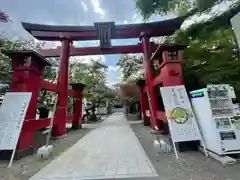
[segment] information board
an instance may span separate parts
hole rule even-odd
[[[184,86],[173,86],[169,87],[162,87],[160,88],[162,97],[168,122],[171,135],[172,138],[174,142],[180,142],[198,140],[202,140],[201,134],[196,120],[189,100],[186,90]]]
[[[8,92],[4,97],[3,103],[0,107],[0,149],[3,150],[15,150],[15,149],[17,145],[20,134],[25,117],[30,100],[31,96],[31,93],[27,92]]]
[[[170,131],[171,137],[173,142],[173,146],[176,157],[178,160],[178,155],[175,144],[177,142],[182,142],[200,140],[202,143],[204,150],[206,156],[208,156],[199,128],[194,114],[191,105],[186,91],[185,86],[181,85],[183,86],[179,86],[161,87],[160,89],[165,109],[165,111]]]

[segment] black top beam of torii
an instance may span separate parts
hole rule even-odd
[[[106,33],[109,38],[114,39],[139,38],[141,33],[144,33],[152,37],[165,36],[173,34],[176,30],[180,28],[182,24],[186,17],[177,17],[177,18],[161,21],[146,23],[138,24],[116,25],[112,22],[100,23],[95,23],[95,26],[62,26],[35,24],[27,23],[23,22],[22,25],[24,28],[26,30],[36,38],[40,40],[51,41],[55,41],[59,40],[63,37],[67,37],[74,41],[93,40],[99,40],[99,38],[103,36],[101,33]],[[106,31],[102,31],[103,28]],[[99,30],[99,26],[100,28],[102,30]]]

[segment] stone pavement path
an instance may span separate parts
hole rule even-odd
[[[127,121],[122,113],[115,113],[104,121],[100,126],[93,130],[81,139],[68,150],[28,180],[70,180],[93,179],[133,178],[138,177],[154,177],[158,176],[154,168],[142,147],[138,139],[130,127]]]

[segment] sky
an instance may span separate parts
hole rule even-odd
[[[33,38],[21,26],[20,22],[28,22],[41,24],[58,25],[93,25],[94,22],[100,22],[113,21],[117,24],[142,23],[142,19],[141,16],[135,6],[135,0],[1,0],[0,6],[0,10],[7,13],[12,21],[12,22],[6,24],[4,23],[0,23],[0,33],[4,32],[13,37],[24,38],[28,39]],[[117,69],[116,64],[121,55],[100,55],[105,65],[108,66],[107,79],[107,84],[110,86],[119,82],[122,74]],[[113,40],[112,45],[129,45],[138,43],[138,39],[125,39],[123,40]],[[81,41],[79,42],[74,42],[74,46],[79,47],[96,46],[100,45],[98,41]],[[175,16],[170,14],[166,16],[152,16],[148,21],[159,21],[172,18]],[[48,42],[44,48],[54,48],[60,45],[60,42]],[[202,18],[195,17],[193,22]],[[91,56],[92,58],[96,59],[100,56]],[[219,12],[219,7],[214,11]]]
[[[135,0],[61,0],[23,0],[19,1],[15,0],[1,0],[0,10],[7,13],[12,21],[11,23],[5,24],[0,22],[0,32],[4,32],[13,37],[28,38],[26,39],[32,38],[21,26],[20,22],[28,22],[41,24],[58,25],[93,25],[94,22],[100,22],[113,21],[117,24],[139,23],[143,20],[135,6]],[[108,66],[107,79],[107,84],[110,86],[119,82],[122,74],[117,69],[116,64],[121,55],[102,55],[100,57],[104,60],[104,64]],[[113,40],[112,45],[129,45],[138,43],[138,39],[125,39],[123,40]],[[84,42],[74,42],[75,47],[99,46],[99,41],[86,41]],[[48,42],[45,48],[53,48],[61,44],[59,42]],[[172,16],[167,16],[163,17],[159,16],[153,16],[149,21],[155,21],[169,18]],[[100,56],[95,57],[91,57],[96,59]]]

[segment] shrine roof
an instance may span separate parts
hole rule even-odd
[[[1,52],[11,58],[13,57],[26,56],[30,56],[37,59],[38,60],[40,59],[41,60],[45,63],[47,64],[45,65],[51,65],[52,63],[37,52],[33,50],[6,50],[6,51],[4,50]]]
[[[30,23],[22,22],[22,27],[35,37],[40,40],[58,40],[62,37],[67,37],[72,39],[70,40],[98,40],[96,26],[62,26],[52,25],[34,24]],[[183,17],[179,17],[172,19],[161,21],[145,23],[137,24],[115,25],[114,28],[114,33],[111,39],[138,38],[142,32],[144,32],[149,35],[153,37],[170,35],[174,33],[176,30],[180,28],[182,24],[185,19],[184,15]]]

